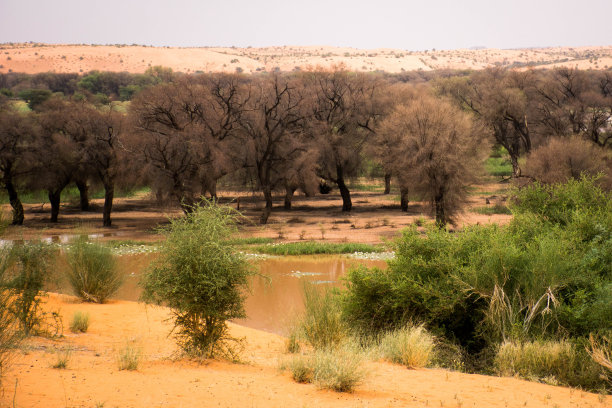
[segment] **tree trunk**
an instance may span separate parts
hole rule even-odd
[[[114,183],[105,183],[104,187],[105,189],[105,197],[103,213],[103,227],[111,227],[111,214],[113,202],[114,194]]]
[[[12,225],[22,225],[24,220],[24,213],[23,206],[18,196],[18,194],[13,184],[10,174],[5,174],[4,181],[5,187],[7,191],[9,198],[10,204],[12,208]]]
[[[409,200],[408,197],[409,190],[406,188],[401,187],[400,189],[400,193],[401,211],[406,212],[408,211]]]
[[[76,180],[75,183],[79,191],[80,197],[80,209],[83,211],[87,211],[90,209],[89,202],[88,191],[89,187],[86,180],[85,181],[81,180]]]
[[[521,171],[518,162],[518,157],[514,155],[510,155],[511,162],[512,166],[512,176],[513,178],[517,178],[520,177],[521,173]]]
[[[337,165],[337,184],[340,191],[343,202],[342,211],[347,212],[351,211],[352,207],[352,203],[349,190],[346,185],[344,179],[343,170],[342,166]]]
[[[48,195],[51,206],[51,217],[50,222],[56,223],[58,222],[58,218],[60,206],[60,199],[63,188],[56,190],[48,190]]]
[[[390,173],[386,173],[384,176],[385,185],[384,194],[390,194],[391,188],[391,175]]]
[[[284,208],[287,210],[291,210],[292,203],[292,199],[296,188],[286,187],[286,191],[284,201]]]
[[[446,226],[447,222],[446,216],[444,208],[444,194],[439,194],[434,198],[435,212],[436,224],[441,230]]]
[[[272,192],[270,187],[266,185],[263,189],[264,196],[266,203],[265,207],[260,218],[260,223],[262,224],[266,224],[272,210],[273,205],[272,198]]]

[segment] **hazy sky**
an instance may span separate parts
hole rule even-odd
[[[370,48],[386,47],[411,50],[464,48],[474,46],[485,46],[493,48],[510,48],[552,46],[612,45],[612,0],[510,0],[503,2],[495,0],[395,0],[302,0],[214,0],[0,0],[0,42],[21,42],[30,41],[51,43],[140,44],[162,46],[225,46],[324,45]]]

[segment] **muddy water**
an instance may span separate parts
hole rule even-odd
[[[245,305],[247,318],[236,320],[238,324],[271,332],[283,334],[297,313],[303,310],[303,284],[342,286],[340,278],[345,275],[350,267],[360,263],[369,266],[385,267],[385,261],[358,260],[334,256],[317,257],[311,256],[308,257],[293,257],[271,258],[257,261],[253,261],[258,267],[259,274],[251,278],[251,290],[247,297]],[[123,271],[125,278],[124,283],[115,296],[114,299],[137,301],[141,292],[138,282],[150,263],[155,258],[157,254],[145,254],[125,255],[118,257],[118,264],[119,270]],[[70,295],[71,289],[67,283],[60,281],[57,288],[51,288]]]

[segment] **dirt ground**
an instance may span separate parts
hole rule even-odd
[[[295,195],[291,210],[284,210],[281,196],[275,197],[275,206],[267,225],[259,225],[259,219],[263,205],[262,198],[249,192],[221,191],[219,195],[221,203],[240,209],[246,218],[241,228],[241,236],[276,238],[282,241],[323,240],[334,242],[349,242],[380,243],[398,236],[402,228],[419,221],[431,219],[428,205],[418,202],[411,202],[407,213],[400,211],[398,194],[385,195],[379,192],[365,191],[352,191],[353,209],[350,213],[341,211],[342,201],[338,193],[309,197]],[[92,200],[92,211],[83,212],[78,209],[77,203],[63,203],[60,212],[59,222],[55,224],[49,223],[50,211],[49,204],[25,204],[25,225],[18,227],[9,227],[4,237],[8,239],[28,239],[40,237],[53,237],[59,240],[77,234],[88,234],[103,240],[121,240],[154,241],[160,239],[155,228],[168,222],[168,218],[182,215],[180,210],[175,204],[160,205],[151,197],[142,195],[131,198],[120,198],[115,200],[112,217],[114,226],[104,229],[101,225],[102,200]],[[473,212],[475,208],[486,207],[486,198],[492,205],[505,203],[508,184],[496,183],[484,183],[475,187],[464,212],[458,216],[456,228],[477,223],[507,223],[510,215],[484,215]],[[10,206],[4,205],[5,214],[10,213]]]
[[[11,369],[3,379],[0,406],[5,407],[244,407],[461,407],[505,408],[518,407],[601,408],[612,406],[612,397],[516,379],[464,374],[440,369],[409,370],[401,366],[379,361],[368,363],[368,378],[352,393],[339,393],[318,389],[313,385],[298,384],[291,379],[290,374],[279,370],[279,363],[290,356],[284,352],[284,339],[279,336],[231,324],[231,334],[244,339],[245,348],[241,355],[242,363],[211,361],[203,364],[178,357],[173,339],[169,337],[168,310],[125,301],[115,301],[102,305],[79,303],[74,297],[50,294],[45,309],[60,311],[66,328],[75,310],[90,313],[90,328],[86,334],[74,334],[66,330],[65,337],[55,340],[33,337],[19,349],[12,361]],[[127,344],[141,351],[141,363],[136,371],[118,370],[117,356]],[[51,368],[66,351],[69,355],[66,369]]]

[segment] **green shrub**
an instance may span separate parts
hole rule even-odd
[[[70,330],[74,333],[86,333],[88,329],[89,325],[89,321],[90,317],[88,313],[81,312],[77,310],[73,315],[72,319],[70,323]]]
[[[233,352],[228,342],[231,338],[228,333],[227,320],[246,316],[243,304],[249,276],[253,273],[251,267],[242,254],[235,252],[228,240],[235,231],[235,224],[238,213],[227,207],[218,206],[214,203],[205,202],[184,217],[171,220],[171,225],[163,230],[166,238],[162,245],[159,258],[153,263],[141,282],[143,289],[143,299],[150,303],[163,304],[171,308],[174,314],[175,334],[180,345],[187,353],[208,358]]]
[[[423,326],[405,326],[404,328],[389,332],[384,335],[381,340],[380,347],[381,352],[384,358],[394,363],[402,364],[410,368],[420,368],[428,366],[432,360],[434,352],[434,338],[425,330]]]
[[[117,357],[117,361],[119,370],[124,370],[133,371],[137,370],[141,360],[141,349],[129,343],[127,343],[124,348],[119,351]]]
[[[116,260],[110,248],[89,242],[85,239],[79,239],[69,246],[67,253],[67,260],[69,267],[67,274],[68,279],[75,294],[85,301],[97,303],[103,303],[118,290],[122,283],[122,277],[116,267]]]
[[[0,260],[0,269],[4,277],[3,286],[11,298],[10,311],[17,319],[25,336],[42,332],[44,320],[44,314],[40,308],[43,297],[42,291],[46,282],[48,281],[51,268],[52,252],[49,245],[39,242],[30,242],[32,243],[13,244]]]

